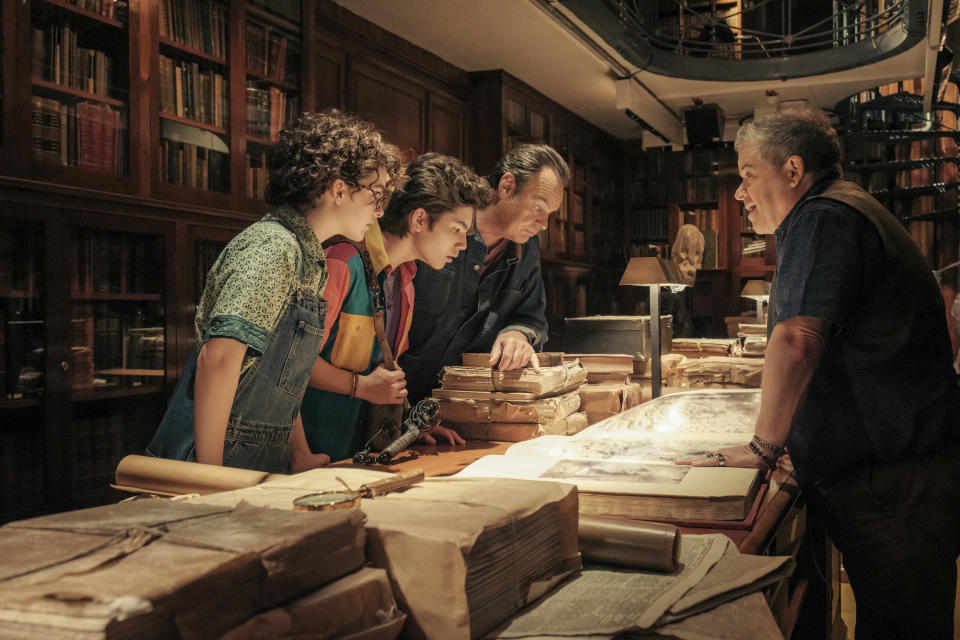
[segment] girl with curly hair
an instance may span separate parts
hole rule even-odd
[[[380,216],[401,171],[397,152],[371,124],[335,110],[305,114],[284,129],[268,160],[269,178],[266,199],[278,208],[231,239],[209,272],[195,320],[196,349],[186,365],[161,424],[147,451],[148,455],[281,473],[299,471],[328,463],[329,456],[310,453],[299,417],[300,404],[323,338],[326,302],[321,299],[329,276],[322,242],[337,234],[359,241]]]

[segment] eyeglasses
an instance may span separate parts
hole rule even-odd
[[[382,209],[385,205],[393,193],[393,189],[389,188],[385,188],[381,191],[373,189],[371,185],[361,185],[359,187],[370,191],[372,195],[374,207],[377,209]]]

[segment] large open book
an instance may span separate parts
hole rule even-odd
[[[484,477],[528,479],[572,483],[579,489],[581,515],[649,519],[740,520],[747,516],[760,485],[759,469],[696,467],[629,460],[573,458],[569,457],[504,455],[483,457],[456,475],[463,477]]]

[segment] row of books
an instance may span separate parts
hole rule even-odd
[[[223,74],[196,62],[180,61],[160,54],[159,61],[160,99],[160,112],[169,114],[224,128],[228,125],[228,82]]]
[[[665,206],[645,209],[633,209],[630,213],[630,230],[632,239],[666,239],[669,235],[669,211]]]
[[[76,374],[89,375],[89,389],[94,388],[94,370],[100,379],[95,382],[97,387],[120,384],[107,381],[111,374],[106,372],[123,372],[131,369],[157,371],[164,368],[164,332],[162,327],[140,327],[146,316],[143,303],[102,303],[94,306],[93,315],[73,319],[72,324],[72,354],[74,363],[79,364],[87,362],[88,366],[72,370],[75,390],[79,381]],[[89,313],[92,305],[81,305],[80,312]]]
[[[114,74],[121,72],[112,56],[101,50],[79,46],[77,31],[68,24],[52,24],[42,28],[34,28],[32,32],[33,60],[33,76],[38,79],[105,97],[121,97],[124,92],[119,89],[119,83],[113,82]]]
[[[252,83],[248,83],[247,90],[247,133],[252,136],[272,140],[276,140],[281,129],[299,113],[299,98],[275,87],[271,87],[267,89],[259,89]]]
[[[161,35],[174,42],[219,58],[226,58],[226,50],[228,26],[227,6],[212,0],[161,0]]]
[[[630,192],[630,202],[635,206],[647,206],[653,203],[662,203],[667,201],[667,189],[666,178],[662,176],[639,176],[629,181],[628,185]]]
[[[257,23],[249,21],[246,24],[246,69],[248,74],[259,76],[275,81],[296,83],[298,78],[296,44],[288,37]]]
[[[691,202],[699,202],[715,200],[718,198],[718,181],[716,176],[710,175],[703,176],[693,176],[687,177],[681,180],[681,187],[680,194],[684,201]]]
[[[157,267],[162,261],[162,237],[150,235],[81,231],[74,234],[71,243],[71,292],[76,298],[93,293],[134,293],[157,294],[162,292],[162,280],[156,277]]]
[[[128,4],[126,0],[66,0],[72,5],[82,10],[91,12],[109,18],[124,22],[126,21],[128,13]]]
[[[247,152],[246,157],[246,195],[251,198],[263,199],[264,197],[269,174],[266,164],[266,152],[252,154]]]
[[[229,158],[228,154],[194,144],[164,138],[160,139],[160,180],[166,183],[222,192],[229,192]]]
[[[716,149],[705,149],[694,152],[686,152],[679,155],[679,169],[682,174],[703,176],[716,174],[721,158],[721,152]]]
[[[127,123],[125,110],[114,109],[105,104],[84,101],[65,103],[58,100],[34,95],[31,100],[31,155],[35,161],[76,167],[104,173],[121,174],[125,172],[127,161]]]

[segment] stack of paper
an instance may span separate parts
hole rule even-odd
[[[587,373],[586,381],[591,384],[598,383],[627,383],[634,370],[634,357],[628,354],[563,354],[563,360],[570,362],[578,360]]]
[[[463,438],[482,440],[523,441],[544,434],[568,435],[576,433],[587,426],[587,416],[578,410],[580,400],[575,390],[582,385],[586,377],[586,372],[577,360],[566,362],[557,357],[558,365],[543,366],[537,371],[530,367],[512,371],[501,371],[481,366],[444,367],[441,388],[434,391],[433,396],[440,404],[440,417],[443,424],[458,431]],[[464,354],[464,362],[477,362],[483,360],[475,354]]]
[[[719,338],[715,339],[705,338],[673,338],[672,353],[679,354],[694,358],[709,356],[738,356],[742,353],[739,338]]]
[[[146,499],[11,523],[0,529],[0,557],[5,558],[0,574],[0,636],[32,638],[50,637],[131,638],[160,637],[215,638],[258,612],[300,596],[360,568],[365,561],[363,516],[360,512],[281,513],[243,505],[228,508],[156,499]]]
[[[609,383],[607,384],[588,384],[581,386],[578,390],[580,401],[580,410],[586,414],[588,424],[591,425],[640,404],[643,399],[643,386],[639,383]]]
[[[279,638],[307,638],[328,639],[348,637],[352,639],[389,640],[398,636],[407,616],[398,609],[386,572],[381,569],[364,567],[312,593],[254,616],[222,636],[219,640],[271,640]]]
[[[520,481],[440,478],[424,481],[404,491],[362,501],[360,508],[367,517],[367,554],[372,565],[387,570],[400,607],[409,616],[403,630],[404,637],[458,639],[477,638],[504,621],[526,604],[540,598],[548,589],[581,566],[577,546],[577,489],[567,484]],[[294,499],[310,492],[344,489],[341,480],[352,487],[391,476],[382,472],[343,468],[319,469],[235,491],[191,498],[195,501],[213,505],[232,505],[241,502],[289,510]]]
[[[708,357],[699,359],[690,359],[683,365],[681,383],[686,386],[693,387],[708,385],[715,387],[719,385],[734,387],[750,387],[759,388],[762,382],[763,360],[755,358],[729,357]]]
[[[793,568],[793,558],[743,555],[722,534],[684,535],[678,571],[668,574],[589,566],[578,576],[563,585],[536,605],[527,609],[494,634],[496,638],[561,637],[619,638],[626,637],[712,638],[729,640],[756,639],[771,640],[783,637],[762,595],[755,592],[789,576]]]
[[[749,335],[744,338],[743,355],[746,356],[764,356],[767,344],[767,335]]]

